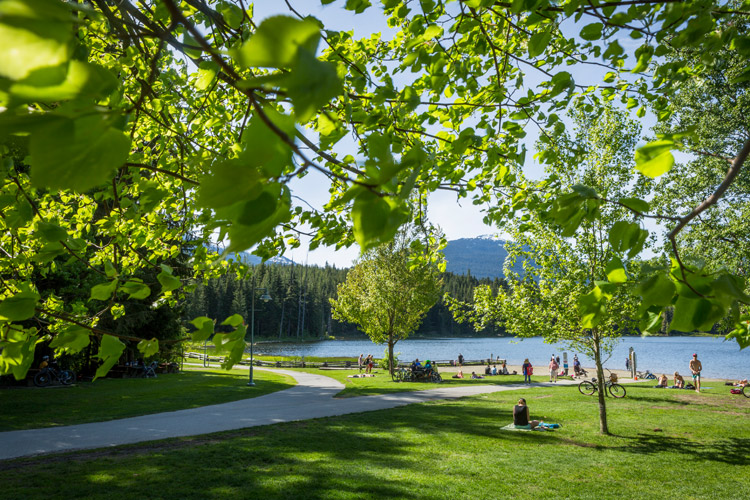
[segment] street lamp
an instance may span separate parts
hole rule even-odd
[[[249,372],[249,379],[248,386],[255,386],[253,375],[254,349],[254,315],[255,311],[254,302],[255,294],[256,290],[264,292],[259,298],[265,302],[271,301],[271,297],[268,294],[268,289],[264,287],[255,288],[255,276],[254,274],[252,280],[251,297],[251,343],[250,348],[251,352]]]

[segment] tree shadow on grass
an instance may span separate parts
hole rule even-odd
[[[691,459],[719,462],[734,465],[746,466],[750,464],[750,439],[729,437],[721,440],[704,443],[673,437],[640,433],[633,437],[626,437],[632,442],[620,447],[610,447],[610,449],[641,455],[652,455],[664,453],[682,454]]]
[[[501,427],[513,421],[510,410],[450,401],[410,406],[349,416],[304,421],[182,439],[164,441],[34,460],[13,470],[0,470],[0,480],[19,498],[81,497],[113,499],[111,491],[127,491],[130,498],[261,498],[265,499],[286,498],[424,498],[425,483],[438,475],[444,481],[454,472],[446,464],[454,452],[464,453],[474,449],[480,440],[485,446],[494,442],[514,450],[516,445],[552,443],[556,441],[555,433],[502,431]],[[436,442],[449,443],[439,456],[426,455],[422,447]],[[62,473],[67,481],[59,482]]]

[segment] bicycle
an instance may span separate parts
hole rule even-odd
[[[748,385],[747,385],[742,388],[742,393],[744,397],[750,398],[750,386]]]
[[[72,370],[60,369],[57,362],[53,361],[39,371],[34,378],[34,385],[38,387],[45,387],[51,385],[55,380],[63,385],[71,385],[75,380],[75,374]]]
[[[605,382],[605,396],[608,391],[613,398],[622,398],[626,396],[626,391],[624,387],[612,380],[612,373],[609,369],[610,375],[610,379]],[[593,377],[591,381],[582,381],[578,387],[582,395],[594,395],[598,390],[597,379]]]

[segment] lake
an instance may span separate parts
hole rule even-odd
[[[623,337],[604,366],[611,369],[624,369],[629,347],[633,347],[637,356],[637,369],[642,371],[649,370],[657,374],[666,373],[669,377],[677,370],[684,375],[689,374],[688,363],[695,352],[704,367],[703,373],[704,377],[735,379],[750,377],[750,348],[741,351],[736,342],[726,341],[721,337]],[[522,339],[498,337],[494,338],[456,338],[410,339],[398,342],[395,349],[402,361],[417,359],[455,360],[460,352],[468,360],[485,359],[491,356],[504,358],[512,365],[522,364],[525,358],[529,358],[532,365],[545,368],[552,354],[560,355],[567,350],[571,367],[574,352],[559,344],[546,344],[541,337]],[[261,343],[256,345],[256,353],[270,355],[332,357],[347,356],[356,357],[361,353],[382,357],[386,346],[375,344],[368,340],[327,340],[317,342],[295,343]],[[594,366],[594,361],[577,352],[584,368]]]

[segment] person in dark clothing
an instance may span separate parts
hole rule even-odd
[[[458,358],[458,362],[459,366],[462,366],[464,361],[464,358],[462,354],[460,353],[459,352]]]
[[[539,425],[539,420],[529,420],[529,411],[525,398],[520,398],[516,406],[514,406],[513,413],[514,425],[516,428],[533,429]]]

